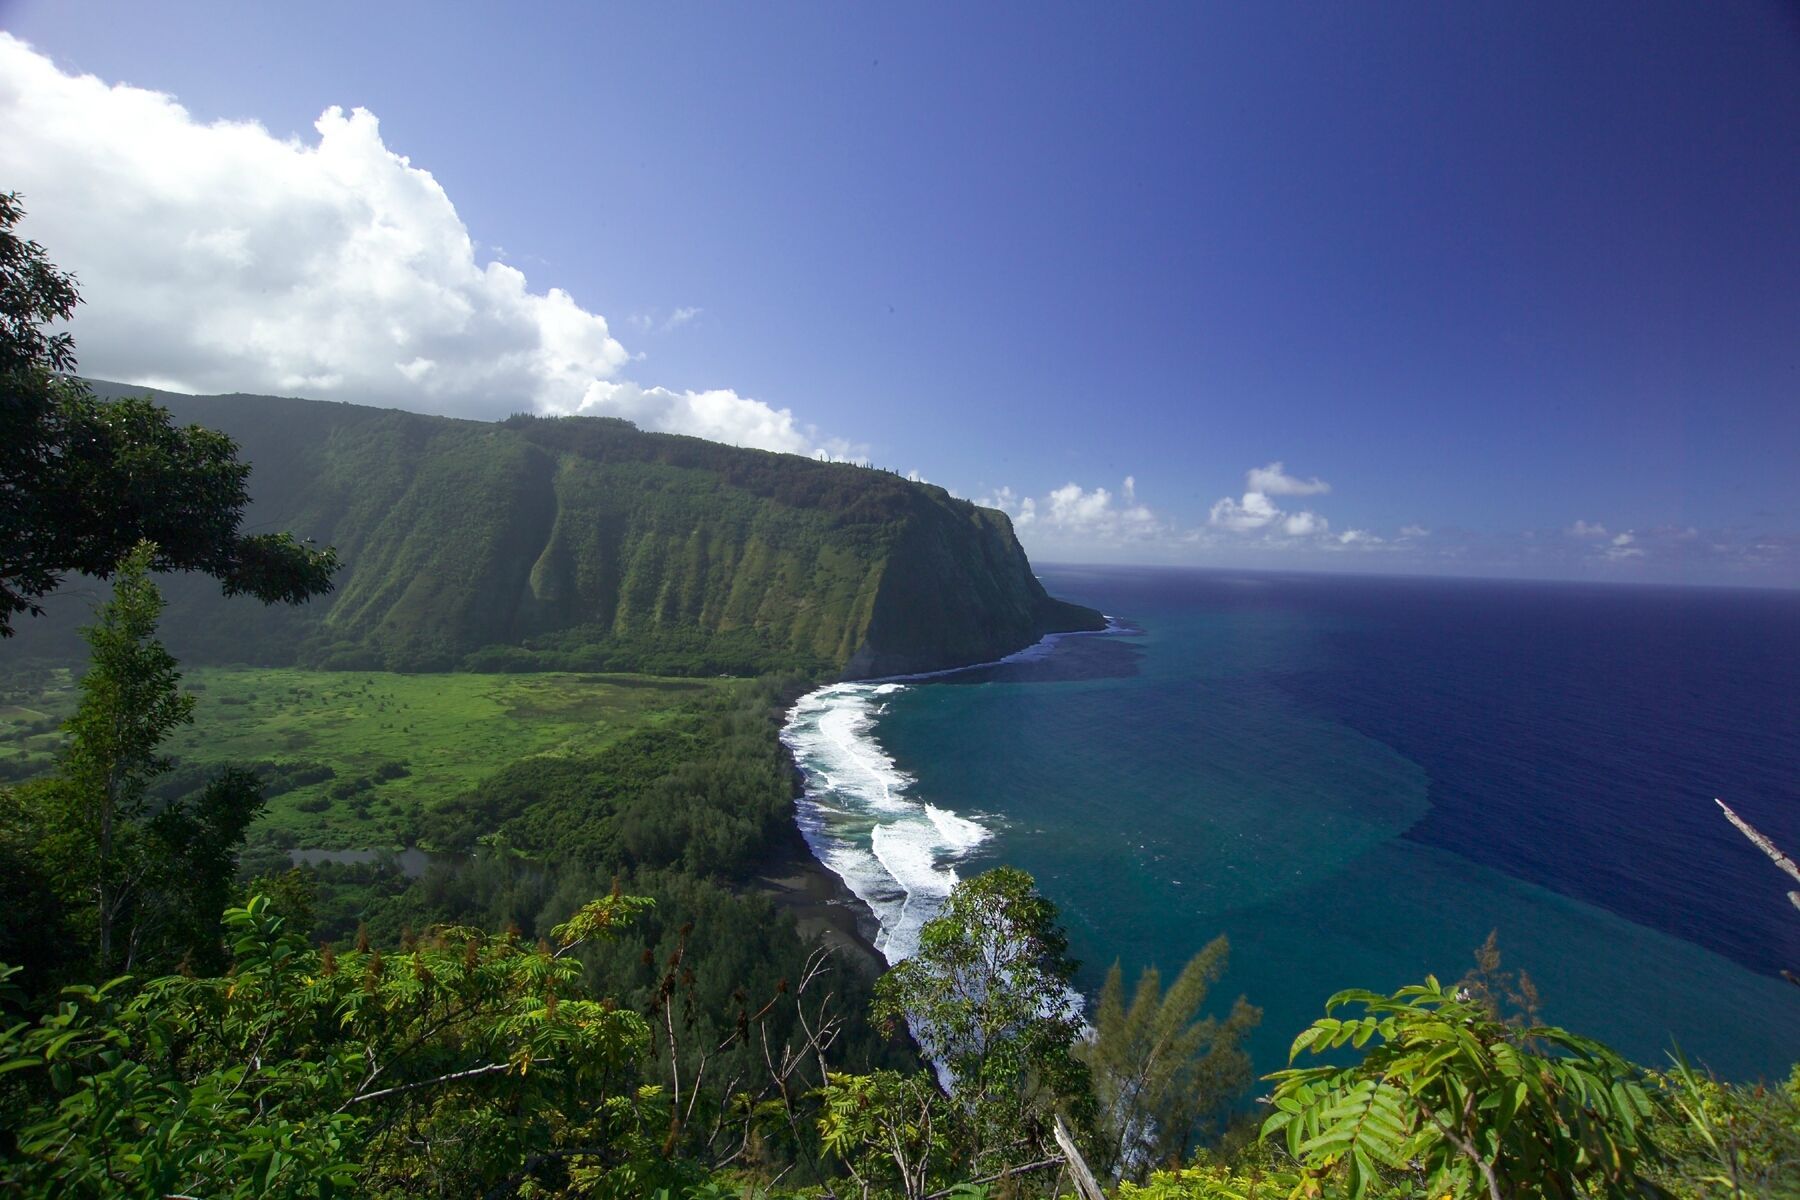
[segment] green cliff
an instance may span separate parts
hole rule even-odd
[[[296,611],[224,601],[201,579],[171,581],[170,643],[199,660],[421,670],[575,668],[696,672],[799,668],[864,676],[928,670],[996,658],[1055,630],[1100,628],[1100,614],[1049,598],[1037,581],[1005,515],[882,471],[647,432],[613,419],[516,417],[494,424],[324,402],[243,395],[202,397],[154,393],[177,417],[230,433],[253,466],[250,528],[289,529],[339,549],[345,564],[333,596]],[[144,391],[98,383],[102,395]]]

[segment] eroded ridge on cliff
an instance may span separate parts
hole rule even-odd
[[[252,522],[290,528],[339,549],[345,564],[333,596],[297,612],[226,605],[194,581],[172,580],[169,636],[193,660],[241,660],[248,645],[267,663],[389,669],[572,669],[715,673],[791,669],[865,676],[932,670],[1001,657],[1051,632],[1103,627],[1101,614],[1049,598],[1035,576],[1006,516],[889,472],[643,431],[617,419],[517,417],[495,424],[296,398],[155,394],[177,417],[230,433],[254,467]],[[144,391],[99,383],[102,395]]]

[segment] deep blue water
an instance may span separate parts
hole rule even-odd
[[[1027,868],[1062,909],[1090,993],[1111,961],[1175,969],[1217,932],[1233,938],[1232,968],[1223,985],[1266,1009],[1255,1051],[1259,1070],[1279,1067],[1287,1043],[1340,987],[1395,988],[1428,972],[1459,977],[1491,928],[1510,966],[1528,969],[1544,992],[1546,1016],[1658,1064],[1673,1041],[1730,1077],[1775,1076],[1800,1056],[1800,990],[1775,973],[1800,966],[1800,913],[1784,897],[1790,882],[1723,820],[1711,799],[1719,795],[1793,852],[1800,840],[1800,594],[1105,568],[1048,568],[1042,574],[1052,593],[1103,608],[1133,632],[1067,640],[1029,660],[893,689],[862,688],[823,706],[839,716],[815,722],[809,779],[822,782],[815,819],[841,871],[916,927],[945,878],[1004,862]],[[857,790],[863,766],[880,793]]]

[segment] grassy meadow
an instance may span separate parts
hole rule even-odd
[[[165,744],[178,766],[167,785],[184,789],[221,766],[257,766],[266,778],[270,797],[266,814],[250,832],[253,844],[341,849],[394,847],[407,842],[421,812],[458,794],[508,764],[533,756],[586,756],[598,753],[629,733],[657,727],[725,681],[566,673],[522,674],[415,674],[232,667],[187,669],[183,685],[198,698],[194,723]],[[49,769],[61,740],[58,727],[77,703],[76,675],[67,669],[47,669],[9,676],[0,695],[0,769],[13,781]]]

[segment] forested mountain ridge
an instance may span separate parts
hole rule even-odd
[[[518,417],[487,423],[304,399],[152,393],[175,417],[229,433],[253,467],[248,528],[286,528],[338,549],[343,562],[334,594],[295,611],[225,603],[202,578],[170,580],[167,640],[186,659],[406,670],[571,668],[713,673],[793,667],[862,676],[929,670],[999,657],[1054,631],[1101,627],[1100,614],[1050,598],[1034,576],[1005,515],[891,473],[640,430],[617,419]],[[142,395],[147,389],[96,382],[100,396]]]

